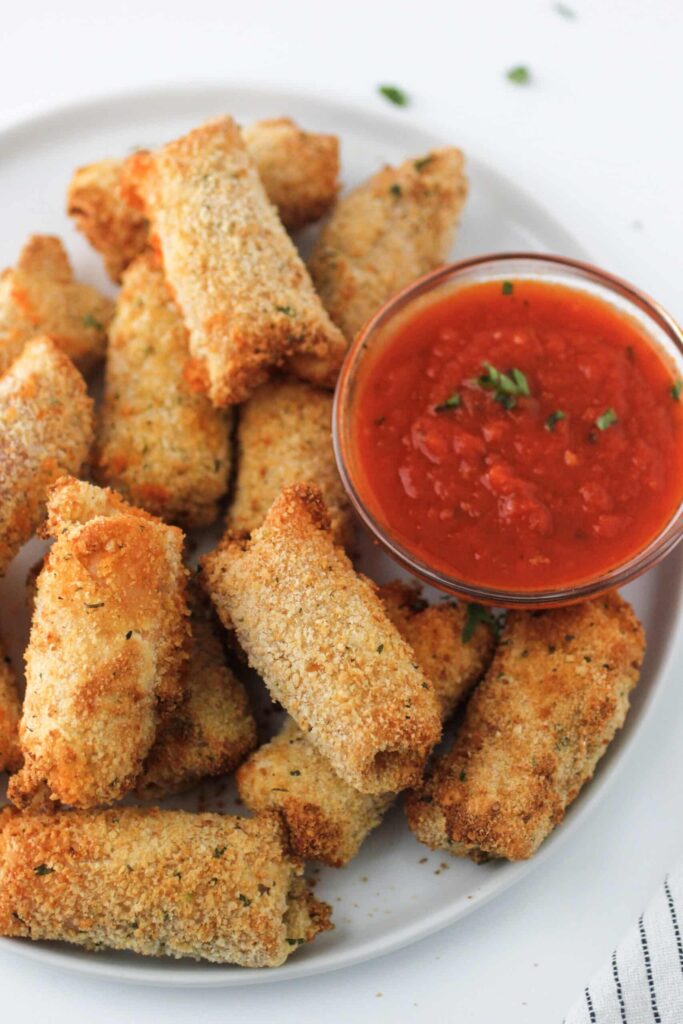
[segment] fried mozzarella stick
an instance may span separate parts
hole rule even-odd
[[[339,142],[336,136],[303,131],[291,118],[278,118],[256,122],[242,131],[245,145],[256,166],[269,200],[277,209],[284,226],[290,230],[295,230],[319,219],[333,204],[339,188]]]
[[[352,522],[350,506],[337,469],[331,439],[332,396],[303,382],[275,380],[261,386],[249,400],[240,408],[237,433],[237,468],[233,499],[228,515],[228,528],[234,532],[251,532],[262,523],[268,510],[283,488],[299,482],[312,481],[320,487],[331,521],[335,540],[342,544],[351,540]]]
[[[333,204],[338,190],[339,160],[339,143],[335,136],[303,131],[288,117],[257,122],[243,131],[243,138],[270,201],[275,206],[285,227],[292,231],[316,220]],[[71,181],[67,198],[67,211],[93,247],[101,254],[110,277],[117,283],[128,264],[143,251],[148,241],[149,225],[147,218],[123,198],[121,183],[124,160],[106,159],[77,169]]]
[[[467,707],[464,721],[451,750],[436,763],[433,777],[407,798],[406,809],[410,827],[418,839],[432,848],[445,848],[453,854],[479,860],[495,857],[518,860],[530,857],[565,814],[625,719],[629,704],[629,693],[638,680],[644,649],[644,634],[630,606],[614,593],[587,603],[538,613],[510,613],[494,660]]]
[[[17,681],[9,660],[1,646],[0,649],[0,771],[13,771],[19,768],[21,761],[21,756],[18,735],[18,725],[20,714],[20,705]]]
[[[360,793],[337,775],[330,764],[289,717],[278,735],[251,755],[238,771],[237,778],[240,795],[245,804],[255,812],[276,806],[283,813],[293,850],[302,858],[318,860],[335,867],[341,867],[352,859],[371,830],[378,826],[395,797],[394,793],[374,795]],[[395,625],[412,646],[419,664],[432,684],[441,703],[444,720],[465,693],[483,674],[492,656],[494,643],[491,630],[483,623],[478,624],[471,640],[463,644],[464,608],[449,605],[425,607],[412,588],[395,583],[379,589],[379,593]]]
[[[8,794],[16,806],[47,805],[48,799],[83,809],[113,802],[131,790],[153,743],[159,722],[183,697],[181,673],[186,657],[188,633],[181,531],[127,505],[116,493],[65,477],[51,489],[45,533],[55,539],[37,581],[30,637],[26,655],[26,692],[19,732],[25,766],[11,779]]]
[[[93,288],[76,282],[66,253],[60,240],[56,237],[35,235],[30,238],[22,250],[16,266],[0,274],[0,373],[4,372],[21,353],[27,341],[38,335],[49,333],[57,345],[85,372],[101,359],[105,352],[107,327],[113,313],[113,303]]]
[[[398,792],[420,778],[426,758],[442,732],[438,704],[428,681],[414,660],[414,654],[387,617],[373,584],[356,573],[342,549],[334,545],[330,522],[319,489],[312,485],[296,485],[283,491],[249,541],[227,539],[203,561],[205,583],[226,629],[234,627],[239,643],[271,692],[345,781],[366,793]]]
[[[227,664],[214,612],[200,588],[193,582],[189,589],[192,640],[185,675],[185,699],[159,727],[156,738],[136,787],[137,796],[147,799],[157,799],[187,789],[200,779],[233,771],[256,745],[257,731],[246,690]]]
[[[95,471],[98,481],[118,489],[129,501],[166,520],[193,527],[211,524],[218,514],[218,502],[227,488],[231,460],[228,413],[214,408],[207,397],[189,386],[186,375],[189,358],[186,328],[166,288],[164,276],[150,252],[139,257],[126,271],[111,329],[107,358],[104,400],[99,427]]]
[[[151,221],[154,242],[160,250],[167,279],[189,330],[189,346],[195,362],[196,376],[215,405],[221,406],[244,401],[274,368],[290,363],[297,373],[317,383],[333,385],[345,352],[344,338],[325,312],[301,259],[272,206],[242,140],[239,128],[230,117],[217,118],[153,153],[138,152],[126,165],[125,194],[140,205]]]
[[[339,200],[315,245],[309,261],[309,270],[326,309],[350,342],[363,325],[390,297],[422,275],[446,261],[467,192],[463,153],[457,149],[449,147],[433,151],[422,157],[408,160],[397,167],[386,167]]]
[[[92,401],[87,395],[83,378],[66,355],[46,336],[28,342],[19,358],[0,379],[0,573],[4,572],[8,564],[34,532],[44,517],[48,487],[62,474],[80,472],[88,456],[93,434]]]
[[[0,934],[42,940],[61,940],[91,949],[109,948],[127,950],[149,956],[186,957],[249,967],[280,966],[296,948],[330,927],[331,907],[313,898],[302,877],[302,865],[289,855],[282,825],[275,814],[249,819],[212,813],[192,814],[180,811],[121,807],[106,811],[63,811],[50,815],[21,815],[9,807],[0,812]]]

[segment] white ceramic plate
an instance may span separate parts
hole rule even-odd
[[[461,144],[467,154],[471,191],[453,258],[504,250],[549,251],[580,258],[586,255],[562,224],[504,176],[478,160],[454,125],[452,137],[440,138],[411,123],[409,112],[374,106],[377,113],[310,96],[260,88],[196,87],[148,91],[75,105],[24,122],[0,134],[0,182],[3,198],[3,229],[0,241],[0,266],[11,265],[28,233],[57,233],[65,239],[79,277],[110,290],[98,258],[72,228],[64,213],[66,185],[75,166],[106,156],[124,154],[137,147],[158,145],[216,114],[228,112],[245,122],[268,116],[291,115],[306,127],[337,133],[342,141],[343,181],[348,187],[386,162],[394,162],[445,143]],[[579,826],[594,830],[596,850],[600,848],[600,817],[595,806],[636,739],[667,659],[679,609],[683,559],[680,552],[627,590],[648,632],[648,658],[627,724],[559,829],[529,863],[478,865],[429,851],[414,840],[404,823],[402,809],[397,806],[345,870],[309,868],[317,883],[316,894],[332,903],[336,928],[300,950],[281,968],[254,970],[170,960],[155,961],[124,953],[92,953],[62,944],[1,939],[3,948],[63,968],[124,981],[172,986],[221,986],[265,983],[334,970],[395,950],[450,924],[501,893],[547,857],[570,855],[570,836]],[[33,540],[0,583],[0,625],[18,671],[27,635],[24,578],[41,549]],[[209,783],[174,806],[228,810],[233,806],[229,782]],[[359,561],[364,570],[381,581],[399,574],[384,555],[366,545]]]

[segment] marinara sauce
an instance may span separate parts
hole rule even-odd
[[[683,393],[672,368],[650,343],[636,321],[597,297],[559,284],[517,279],[464,286],[403,320],[377,354],[369,352],[358,372],[354,440],[359,492],[371,512],[404,547],[428,565],[471,584],[524,591],[564,587],[587,581],[623,563],[647,545],[674,514],[683,496]]]

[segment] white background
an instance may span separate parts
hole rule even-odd
[[[563,18],[548,0],[419,1],[373,0],[213,3],[202,0],[100,4],[15,1],[0,8],[0,124],[62,102],[145,84],[191,81],[264,82],[323,90],[382,109],[376,83],[397,82],[413,96],[411,116],[446,132],[456,143],[461,130],[483,155],[552,209],[602,266],[635,281],[683,319],[682,101],[683,97],[683,6],[675,0],[567,0],[577,18]],[[656,703],[618,777],[580,831],[515,889],[450,929],[403,952],[334,975],[243,990],[175,992],[112,985],[56,972],[7,954],[0,954],[1,1018],[53,1022],[230,1022],[419,1022],[447,1017],[461,1024],[556,1024],[593,970],[610,951],[666,870],[683,854],[682,792],[683,643],[683,638]],[[518,89],[504,79],[505,68],[528,63],[534,83]]]

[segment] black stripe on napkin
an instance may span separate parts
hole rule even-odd
[[[612,970],[620,1012],[620,1016],[622,1024],[627,1024],[627,1020],[622,988],[618,970],[616,951],[612,955]]]
[[[597,1018],[594,1010],[592,1001],[588,986],[585,989],[585,996],[591,1024],[597,1024]]]
[[[661,1018],[658,1010],[653,976],[649,949],[642,914],[639,920],[639,929],[649,991],[651,1008],[655,1024],[661,1024]]]
[[[667,877],[664,883],[664,887],[668,904],[678,951],[679,964],[683,974],[683,946],[674,899],[669,886]]]

